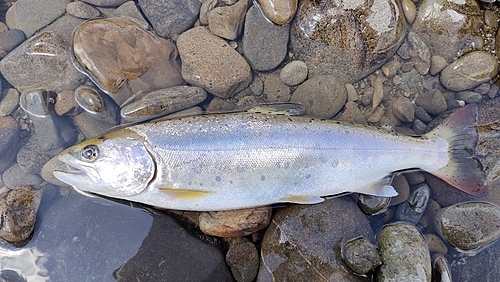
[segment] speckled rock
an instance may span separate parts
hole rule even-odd
[[[230,268],[234,278],[238,282],[249,282],[253,281],[257,275],[259,266],[259,255],[257,249],[253,243],[249,242],[244,242],[231,247],[226,254],[226,262]]]
[[[224,40],[214,35],[204,27],[196,27],[183,33],[177,40],[177,45],[182,62],[182,75],[185,80],[191,84],[205,89],[208,92],[222,98],[227,98],[247,87],[250,83],[252,79],[251,71],[250,67],[243,57],[237,52]]]
[[[421,75],[425,75],[429,72],[431,55],[430,51],[428,47],[420,38],[414,31],[410,31],[407,37],[410,48],[409,52],[410,52],[411,61],[414,67]]]
[[[30,138],[29,142],[20,149],[16,156],[17,163],[22,170],[28,173],[33,174],[40,174],[41,170],[45,163],[49,161],[52,156],[40,150],[37,145],[36,138]]]
[[[22,44],[10,52],[5,58],[0,61],[0,71],[6,80],[21,92],[30,89],[42,88],[52,91],[72,90],[81,84],[86,77],[73,66],[70,58],[71,52],[71,45],[68,39],[71,31],[79,25],[83,20],[69,16],[64,18],[66,30],[61,29],[56,26],[50,31],[43,32],[27,40]]]
[[[398,2],[382,0],[378,1],[360,1],[352,2],[324,1],[320,3],[316,1],[301,1],[297,15],[291,23],[291,51],[297,59],[304,61],[308,65],[310,78],[320,74],[332,74],[347,82],[352,83],[368,75],[380,67],[393,56],[404,38],[406,27],[406,21]]]
[[[1,99],[0,104],[0,116],[6,116],[10,114],[18,107],[20,93],[14,88],[4,89],[5,96]]]
[[[446,59],[438,55],[435,55],[431,57],[430,64],[431,62],[429,72],[431,75],[435,75],[442,71],[447,65],[447,63]]]
[[[146,20],[143,15],[139,10],[137,6],[134,1],[127,1],[114,10],[115,15],[118,16],[123,17],[130,18],[137,22],[142,28],[146,29],[150,29],[149,23]]]
[[[412,122],[414,118],[414,109],[413,105],[409,99],[405,97],[401,96],[397,98],[392,107],[392,111],[397,118],[403,122]]]
[[[180,34],[190,28],[196,20],[202,3],[198,0],[175,0],[171,1],[157,0],[139,0],[138,2],[142,11],[153,27],[155,33],[164,38],[171,38]]]
[[[472,33],[477,29],[480,22],[480,10],[477,1],[473,0],[458,1],[450,0],[423,0],[420,4],[419,10],[413,25],[413,31],[419,35],[422,40],[429,48],[432,55],[438,55],[443,57],[449,62],[461,51],[465,51],[469,50],[466,46],[471,37]]]
[[[395,214],[395,220],[408,222],[415,225],[419,222],[427,206],[428,202],[430,198],[430,189],[427,184],[421,183],[414,187],[413,187],[410,195],[408,199],[404,202],[398,205],[397,210]]]
[[[23,31],[22,31],[18,29],[12,29],[0,33],[0,58],[2,58],[6,56],[9,52],[26,40],[26,36]]]
[[[66,12],[65,7],[70,0],[18,0],[10,7],[5,16],[6,22],[10,29],[18,29],[23,31],[27,37],[31,37],[36,31],[48,25]]]
[[[267,76],[265,82],[264,80],[264,85],[263,94],[266,95],[266,102],[270,103],[277,102],[286,102],[290,100],[291,95],[289,86],[282,82],[278,73],[274,73]]]
[[[451,269],[447,260],[444,256],[439,254],[436,254],[432,256],[433,266],[432,281],[446,282],[450,282],[454,281],[452,278],[452,274]]]
[[[361,275],[365,275],[369,272],[373,270],[382,264],[382,262],[376,247],[371,242],[364,238],[356,238],[345,243],[342,249],[342,256],[344,261],[350,269],[356,273]]]
[[[285,281],[322,281],[326,279],[334,281],[371,281],[366,278],[352,274],[341,259],[341,243],[343,238],[354,238],[358,237],[373,238],[373,233],[365,216],[351,199],[344,197],[326,200],[322,203],[313,205],[291,205],[277,210],[270,225],[263,238],[261,250],[261,263],[257,281],[270,281],[274,280]]]
[[[377,277],[379,282],[398,281],[431,281],[431,260],[428,248],[424,238],[417,228],[409,223],[399,222],[384,227],[380,232],[378,236],[378,247],[382,260],[383,264],[377,271]]]
[[[369,195],[361,194],[359,194],[357,203],[360,208],[365,214],[372,215],[376,215],[381,213],[387,210],[388,207],[391,202],[391,198],[387,197],[381,197]]]
[[[269,20],[278,25],[282,25],[286,24],[291,21],[295,14],[297,10],[298,0],[258,0],[258,3],[263,12]]]
[[[480,51],[474,51],[461,57],[456,61],[449,65],[441,71],[440,82],[447,88],[454,91],[461,91],[473,88],[485,82],[487,82],[498,74],[498,63],[496,58],[488,52]]]
[[[410,189],[409,184],[404,175],[395,175],[393,179],[391,185],[395,188],[398,193],[399,194],[395,197],[391,198],[391,206],[400,204],[408,199],[410,194]]]
[[[212,212],[201,212],[199,220],[199,226],[202,231],[203,232],[208,235],[222,237],[241,237],[249,235],[268,226],[271,219],[272,210],[271,207],[258,207],[260,208],[255,208],[236,210]]]
[[[15,119],[10,116],[6,116],[4,117],[0,117],[0,173],[5,171],[10,165],[16,156],[18,150],[21,144],[18,142],[19,138],[20,129],[18,124]]]
[[[500,237],[500,208],[493,204],[485,202],[469,202],[467,203],[460,203],[440,210],[436,217],[435,227],[441,237],[447,241],[450,245],[462,250],[470,250],[478,248],[488,244],[494,241]]]
[[[431,91],[426,91],[422,92],[417,96],[415,101],[417,105],[423,108],[429,113],[434,115],[438,115],[442,113],[447,110],[447,104],[445,99],[442,93],[438,89],[434,89]]]
[[[227,6],[220,6],[213,9],[208,13],[208,18],[207,18],[209,30],[214,34],[223,38],[230,40],[234,40],[240,35],[248,6],[249,0],[240,0],[233,5]]]
[[[137,122],[159,117],[192,107],[202,102],[207,98],[207,94],[205,90],[199,87],[183,86],[178,86],[170,88],[157,90],[147,94],[140,100],[125,106],[121,109],[122,122]]]
[[[308,73],[307,65],[304,62],[300,61],[291,61],[282,68],[280,72],[280,77],[283,83],[290,86],[294,86],[299,84],[306,80]]]
[[[345,104],[345,108],[339,120],[352,123],[359,124],[367,125],[368,124],[365,117],[364,116],[358,107],[358,106],[355,102],[349,101]]]
[[[8,188],[13,189],[20,186],[30,185],[31,186],[37,186],[41,184],[43,180],[40,176],[36,174],[32,174],[23,170],[18,164],[14,164],[5,171],[2,176],[2,181]]]
[[[71,2],[66,5],[66,12],[69,14],[78,18],[87,19],[92,19],[97,17],[101,14],[98,10],[82,1],[77,1],[79,2]]]
[[[86,85],[82,85],[75,90],[74,95],[74,99],[77,104],[92,117],[100,121],[100,122],[115,125],[119,123],[119,108],[113,100],[106,94],[104,94],[94,87]]]
[[[244,33],[242,41],[243,46],[242,50],[245,57],[253,69],[257,71],[268,71],[274,69],[282,62],[286,55],[288,50],[288,45],[290,25],[288,24],[282,26],[278,26],[271,23],[266,19],[256,5],[253,5],[248,11],[246,16]]]
[[[316,76],[307,80],[296,89],[292,95],[291,100],[293,102],[301,103],[305,108],[305,112],[313,116],[325,118],[330,118],[336,115],[340,111],[347,101],[347,92],[344,81],[340,81],[336,76],[330,75],[319,75],[321,76]]]
[[[129,99],[131,95],[139,96],[150,91],[176,86],[184,84],[178,65],[176,46],[170,41],[161,38],[144,29],[134,21],[128,19],[115,17],[88,21],[76,30],[73,37],[73,46],[75,57],[81,67],[94,81],[102,90],[109,94],[118,105]]]

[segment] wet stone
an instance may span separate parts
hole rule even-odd
[[[425,133],[427,125],[420,120],[419,119],[415,119],[413,122],[413,124],[412,128],[414,132],[418,135],[423,135]]]
[[[26,40],[26,36],[23,31],[22,31],[18,29],[11,29],[0,33],[0,57],[4,57],[12,50]]]
[[[23,31],[27,37],[31,37],[36,31],[48,25],[66,12],[66,4],[70,2],[70,0],[18,0],[10,7],[5,16],[6,22],[10,29],[18,29]]]
[[[425,181],[425,177],[423,173],[419,171],[415,171],[413,172],[409,172],[404,174],[404,176],[406,179],[408,184],[411,185],[415,185],[421,183]]]
[[[77,88],[74,93],[76,103],[92,117],[104,123],[115,125],[119,123],[119,108],[113,100],[106,94],[101,93],[99,90],[91,86],[84,85]]]
[[[398,193],[399,194],[395,197],[391,198],[391,206],[397,205],[401,203],[406,201],[409,197],[410,193],[410,188],[408,183],[406,179],[403,175],[395,175],[393,179],[391,185],[395,188]]]
[[[63,91],[59,93],[58,92],[56,99],[56,101],[54,107],[55,112],[60,116],[67,114],[70,115],[77,114],[80,108],[80,107],[75,100],[75,95],[74,91]]]
[[[395,281],[430,281],[431,277],[431,260],[428,248],[424,238],[417,228],[409,223],[402,222],[398,222],[393,224],[385,226],[380,232],[378,236],[378,248],[383,264],[377,271],[377,277],[379,282]]]
[[[282,25],[286,24],[291,21],[295,14],[297,10],[298,0],[258,0],[258,4],[259,4],[262,11],[269,20],[278,25]]]
[[[380,67],[392,57],[404,39],[406,28],[406,21],[398,2],[383,0],[379,1],[361,1],[351,2],[324,1],[319,4],[315,1],[304,1],[300,3],[296,17],[291,21],[291,51],[297,59],[304,61],[308,65],[310,78],[320,74],[331,74],[348,83],[353,83],[368,75]]]
[[[381,197],[369,195],[359,194],[357,203],[360,208],[365,214],[372,215],[376,215],[381,213],[385,211],[388,207],[391,202],[391,198],[385,197]]]
[[[278,73],[274,73],[267,76],[264,82],[264,87],[263,94],[266,95],[266,102],[270,103],[277,102],[286,102],[290,100],[291,95],[289,86],[283,83]]]
[[[395,215],[395,220],[408,222],[415,225],[419,222],[427,206],[428,202],[430,198],[430,188],[425,184],[418,184],[417,186],[413,187],[410,195],[407,201],[399,204]]]
[[[444,255],[448,254],[448,249],[445,243],[444,242],[438,235],[432,233],[430,234],[424,234],[424,236],[428,245],[430,253],[438,253]]]
[[[452,246],[465,251],[476,249],[486,245],[494,241],[500,237],[500,208],[493,204],[486,202],[469,202],[457,204],[441,209],[436,216],[435,227],[441,237]]]
[[[78,18],[87,19],[92,19],[97,17],[101,14],[98,10],[82,1],[77,1],[79,2],[71,2],[66,5],[66,12],[69,14]]]
[[[415,114],[416,118],[420,119],[423,122],[428,123],[432,121],[433,119],[427,112],[423,107],[419,106],[418,105],[415,109]]]
[[[3,99],[1,99],[0,104],[0,116],[5,116],[9,115],[16,110],[17,106],[18,108],[20,94],[17,90],[13,88],[8,88],[10,89],[5,89],[4,92]]]
[[[153,27],[155,33],[164,38],[172,38],[177,35],[179,35],[190,28],[196,20],[202,3],[198,0],[175,0],[171,1],[155,0],[139,0],[138,3],[142,11]]]
[[[38,175],[29,173],[23,170],[18,164],[14,164],[5,171],[2,176],[2,181],[8,188],[13,189],[17,187],[26,185],[37,186],[41,184],[44,180]]]
[[[438,115],[442,113],[447,110],[448,106],[446,101],[442,93],[437,89],[433,89],[435,90],[422,92],[417,96],[415,101],[417,105],[425,109],[425,111],[429,113],[434,115]]]
[[[291,61],[281,69],[280,73],[280,77],[283,83],[290,86],[294,86],[299,84],[306,80],[308,73],[307,65],[304,62],[300,61]]]
[[[438,254],[434,254],[432,258],[433,264],[432,262],[433,267],[432,276],[432,281],[441,282],[453,282],[451,268],[449,264],[447,259],[442,255]]]
[[[348,122],[356,124],[361,124],[366,125],[368,124],[365,117],[364,116],[358,107],[358,106],[355,102],[349,101],[345,104],[344,110],[339,120],[341,121]]]
[[[11,243],[20,243],[28,239],[33,232],[35,224],[36,216],[41,199],[41,191],[32,190],[29,186],[24,186],[18,187],[5,194],[0,197],[0,214],[1,216],[0,237]]]
[[[360,275],[364,275],[372,271],[376,268],[382,264],[382,262],[376,247],[371,242],[364,238],[356,238],[345,243],[342,249],[342,257],[344,261],[351,270]]]
[[[238,282],[249,282],[253,281],[257,275],[259,266],[259,257],[257,249],[253,243],[249,242],[243,242],[245,243],[238,244],[234,246],[229,249],[226,255],[226,262],[230,268],[234,278]]]
[[[420,38],[415,32],[411,31],[408,34],[408,41],[410,45],[410,52],[411,60],[410,60],[413,64],[415,68],[421,75],[425,75],[429,72],[430,66],[430,62],[431,56],[429,48],[427,46]]]
[[[22,170],[31,174],[40,174],[41,170],[45,163],[49,161],[52,156],[40,150],[37,145],[35,138],[31,138],[29,142],[21,148],[17,154],[16,160],[19,166]]]
[[[73,39],[73,45],[75,57],[81,67],[103,91],[109,94],[113,99],[119,105],[132,97],[137,98],[142,93],[184,84],[177,60],[177,51],[175,45],[171,42],[156,36],[143,28],[134,21],[123,18],[106,18],[86,22],[75,31]]]
[[[279,26],[269,22],[263,15],[256,5],[253,5],[248,11],[246,15],[244,33],[242,41],[243,47],[242,49],[244,56],[247,60],[252,68],[257,71],[268,71],[274,69],[282,62],[286,55],[288,50],[288,46],[290,26],[289,24]]]
[[[134,1],[127,1],[114,10],[115,15],[121,17],[130,18],[137,22],[142,28],[146,29],[150,29],[148,22],[145,20],[142,14],[139,10]]]
[[[177,40],[177,45],[182,62],[182,77],[188,82],[194,86],[202,87],[208,92],[222,98],[228,98],[247,87],[251,82],[252,76],[250,67],[243,57],[236,51],[224,40],[214,35],[204,27],[196,27],[183,33]]]
[[[417,10],[416,6],[414,2],[410,0],[402,0],[401,3],[402,9],[404,13],[406,19],[409,24],[410,22],[410,24],[414,22],[416,16]]]
[[[291,101],[301,103],[305,108],[305,112],[313,116],[324,118],[330,118],[336,115],[340,111],[347,101],[347,91],[345,87],[345,82],[341,81],[336,77],[332,75],[320,75],[308,79],[297,88],[292,95]],[[336,91],[331,91],[332,89],[336,89]]]
[[[403,122],[412,122],[414,118],[414,108],[412,103],[408,98],[401,96],[394,102],[392,111],[397,118]]]
[[[229,6],[220,6],[213,9],[208,13],[208,26],[210,31],[214,34],[223,38],[230,40],[234,40],[240,35],[248,6],[248,0],[239,0],[239,1]]]
[[[220,237],[243,237],[265,228],[269,225],[271,218],[272,211],[271,207],[261,207],[257,208],[212,212],[202,212],[199,219],[199,226],[202,232],[208,235]]]
[[[461,91],[455,94],[455,98],[458,100],[464,101],[467,104],[472,103],[476,103],[480,102],[483,98],[482,98],[481,94],[477,93],[473,91]]]
[[[5,171],[10,165],[15,158],[18,151],[20,145],[19,138],[20,129],[18,124],[15,119],[10,116],[6,116],[4,117],[0,117],[0,173]]]
[[[485,82],[487,82],[497,75],[498,71],[498,63],[494,56],[487,52],[481,51],[474,51],[461,57],[441,71],[440,82],[447,88],[453,91],[461,91],[471,89]]]
[[[438,55],[434,55],[433,57],[432,55],[430,62],[430,66],[429,73],[432,75],[436,75],[440,72],[447,66],[447,63],[446,59]]]
[[[101,122],[86,111],[82,111],[82,112],[72,117],[75,124],[78,128],[81,133],[88,139],[92,138],[110,131],[115,125],[109,123],[105,123]]]
[[[147,94],[140,100],[125,106],[121,109],[122,122],[136,122],[159,117],[192,107],[202,102],[207,98],[207,94],[205,90],[199,87],[183,86],[179,86],[170,88],[157,90]]]

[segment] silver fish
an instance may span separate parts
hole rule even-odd
[[[459,189],[471,194],[482,194],[486,188],[484,175],[470,153],[477,140],[477,132],[474,126],[477,109],[476,105],[468,105],[458,110],[436,128],[424,136],[418,138],[395,134],[380,129],[308,117],[249,112],[192,116],[131,126],[83,142],[61,152],[57,159],[67,164],[68,170],[54,171],[54,177],[80,190],[169,209],[202,211],[227,210],[261,206],[284,202],[311,204],[323,202],[325,196],[351,192],[387,197],[398,195],[390,183],[394,172],[417,168],[433,174]]]

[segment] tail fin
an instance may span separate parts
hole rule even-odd
[[[469,194],[476,195],[480,195],[484,193],[486,189],[485,180],[485,175],[477,161],[473,157],[473,153],[478,137],[478,133],[475,127],[477,112],[477,106],[474,104],[468,104],[455,112],[451,115],[441,124],[424,136],[430,139],[440,137],[447,140],[449,148],[449,160],[446,166],[433,173],[433,174],[455,187]]]

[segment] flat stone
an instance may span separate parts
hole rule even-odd
[[[198,16],[200,9],[202,3],[198,0],[174,0],[170,1],[158,0],[139,0],[138,3],[142,11],[153,27],[156,34],[165,38],[172,38],[182,33],[192,27]]]
[[[243,242],[245,243],[238,244],[230,248],[226,254],[226,262],[230,268],[234,278],[238,282],[252,282],[257,275],[259,267],[259,255],[257,249],[253,243],[249,242]]]
[[[11,29],[0,33],[0,57],[4,57],[12,50],[26,40],[26,36],[23,31],[22,31],[18,29]]]
[[[278,26],[271,23],[266,19],[256,5],[254,5],[247,11],[245,22],[245,28],[242,42],[243,46],[242,50],[245,57],[253,69],[257,71],[268,71],[277,67],[283,60],[287,54],[288,51],[287,46],[289,38],[290,25],[288,24],[282,26]]]
[[[78,18],[87,19],[92,19],[98,17],[100,14],[99,10],[98,10],[82,1],[77,1],[79,2],[71,2],[66,5],[66,12],[69,14]]]
[[[212,212],[202,212],[199,219],[199,226],[202,232],[208,235],[220,237],[241,237],[246,236],[265,228],[269,225],[271,218],[272,211],[271,207],[260,207],[258,208]]]
[[[496,58],[488,52],[482,51],[474,51],[461,57],[456,61],[449,65],[441,71],[440,82],[447,88],[453,91],[461,91],[471,89],[485,82],[487,82],[497,75],[499,66]]]
[[[177,51],[175,46],[172,42],[156,36],[143,28],[133,20],[122,18],[106,18],[86,22],[77,29],[74,34],[73,46],[75,57],[78,62],[86,72],[102,90],[110,95],[119,106],[132,95],[137,95],[151,91],[180,85],[184,84],[177,60]]]
[[[129,0],[81,0],[81,1],[97,6],[106,6],[115,7],[120,5],[128,1]]]
[[[196,27],[183,33],[177,40],[177,45],[182,62],[182,76],[186,81],[195,86],[203,88],[208,92],[222,98],[228,98],[247,87],[251,82],[252,76],[250,67],[243,57],[236,51],[224,40],[214,35],[207,29],[203,27]]]
[[[286,24],[292,20],[296,13],[298,4],[298,0],[257,0],[260,7],[267,18],[275,24],[282,25]]]
[[[6,116],[4,117],[0,117],[0,173],[5,171],[9,167],[16,156],[17,152],[20,148],[19,137],[20,129],[18,124],[14,118],[10,116]]]
[[[208,13],[208,26],[210,31],[214,34],[223,38],[230,40],[234,40],[240,35],[248,6],[248,0],[239,0],[239,1],[229,6],[220,6],[213,9]]]
[[[415,114],[413,105],[409,99],[405,97],[401,96],[397,98],[397,99],[394,103],[392,107],[393,107],[392,111],[397,118],[403,122],[412,122]]]
[[[299,84],[306,80],[308,74],[308,70],[307,66],[304,62],[300,61],[291,61],[282,68],[280,72],[280,77],[283,83],[290,86],[294,86]]]
[[[66,12],[66,6],[71,0],[18,0],[7,11],[5,18],[6,22],[10,29],[18,29],[23,31],[27,37],[31,37],[36,31],[48,25]]]
[[[330,118],[336,115],[340,111],[347,101],[347,91],[345,87],[345,82],[332,75],[319,75],[321,76],[316,76],[307,80],[296,89],[292,95],[291,101],[301,103],[305,108],[305,112],[313,116],[325,118]],[[332,89],[336,89],[336,91],[332,91]]]
[[[2,180],[5,185],[6,186],[11,189],[18,187],[27,185],[32,186],[38,186],[44,181],[39,175],[26,172],[17,164],[14,164],[5,171],[2,176]]]
[[[434,115],[438,115],[447,110],[448,107],[445,99],[441,92],[437,88],[429,92],[425,91],[421,93],[417,96],[415,101],[417,105],[425,109],[429,113]]]
[[[372,271],[376,268],[382,264],[382,262],[377,250],[376,246],[371,243],[371,242],[364,238],[356,238],[345,243],[343,247],[342,256],[344,261],[350,269],[356,273],[361,275],[365,275]]]
[[[6,116],[11,114],[18,107],[20,94],[17,90],[13,88],[8,88],[10,89],[5,89],[5,94],[3,98],[0,102],[0,116]]]

